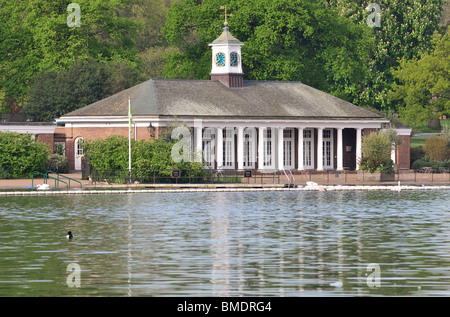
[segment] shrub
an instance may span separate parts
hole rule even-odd
[[[139,170],[150,169],[161,170],[154,176],[164,176],[171,177],[171,169],[178,169],[183,170],[192,169],[191,177],[200,177],[204,175],[205,171],[201,162],[174,162],[172,158],[171,151],[175,142],[170,142],[160,139],[154,139],[152,140],[142,140],[138,141],[132,140],[131,146],[132,150],[132,169]],[[85,153],[89,158],[90,167],[95,170],[128,169],[128,139],[121,136],[111,136],[106,139],[102,139],[87,141],[84,144]]]
[[[393,172],[393,162],[391,159],[391,153],[393,141],[393,136],[391,133],[381,132],[375,132],[363,137],[362,142],[362,158],[360,161],[360,170],[367,170],[371,172],[378,171],[383,171],[389,173]]]
[[[58,173],[69,173],[69,164],[67,159],[65,156],[57,154],[53,154],[48,157],[47,164],[47,170],[50,171]]]
[[[36,171],[44,173],[46,170],[46,166],[47,158],[50,152],[46,144],[34,140],[30,134],[21,134],[13,132],[0,132],[0,177],[5,178],[31,178],[32,172]]]
[[[441,131],[441,136],[445,138],[450,145],[450,126],[444,126]]]
[[[441,136],[434,136],[426,139],[425,143],[423,147],[425,154],[430,160],[440,161],[445,160],[450,158],[450,152],[448,147],[448,143],[445,137]]]
[[[425,167],[429,167],[434,170],[438,170],[441,168],[446,168],[450,167],[450,160],[443,160],[441,161],[431,160],[427,158],[422,158],[424,159],[419,159],[413,162],[412,167],[414,169],[420,169]]]

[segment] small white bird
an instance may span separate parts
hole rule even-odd
[[[51,187],[47,184],[39,184],[37,185],[36,186],[37,190],[49,190],[50,188]]]

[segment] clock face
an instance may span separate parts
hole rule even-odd
[[[225,54],[221,52],[220,52],[216,54],[215,58],[215,62],[218,67],[222,67],[225,66]]]
[[[237,67],[239,63],[240,60],[239,55],[237,52],[232,52],[230,55],[230,65],[234,67]]]

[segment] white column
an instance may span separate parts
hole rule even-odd
[[[283,133],[284,129],[283,127],[279,127],[277,130],[277,168],[280,170],[284,169],[284,164],[283,160],[284,156],[284,146],[283,137],[284,137]]]
[[[303,159],[304,153],[303,155],[304,149],[304,140],[303,142],[304,129],[302,128],[298,128],[298,170],[304,170]]]
[[[244,141],[243,134],[244,128],[242,127],[238,127],[237,130],[237,162],[239,171],[244,169],[244,165],[243,163],[244,157],[243,153],[244,149]]]
[[[337,128],[337,170],[343,170],[343,129],[341,128]]]
[[[263,127],[259,127],[258,130],[258,169],[260,170],[264,169],[264,129]]]
[[[216,155],[217,169],[221,169],[223,164],[223,128],[217,128],[216,133]]]
[[[359,162],[362,156],[361,147],[362,134],[362,130],[361,128],[357,128],[356,131],[356,170],[359,170],[359,166],[360,166]]]
[[[318,148],[317,149],[317,170],[323,170],[323,128],[318,128],[318,137],[317,144]]]
[[[194,135],[195,139],[194,154],[194,161],[197,162],[202,162],[202,120],[196,120],[198,119],[194,120]]]

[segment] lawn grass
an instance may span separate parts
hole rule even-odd
[[[410,146],[411,148],[416,147],[423,146],[425,143],[425,137],[411,137],[410,142]]]

